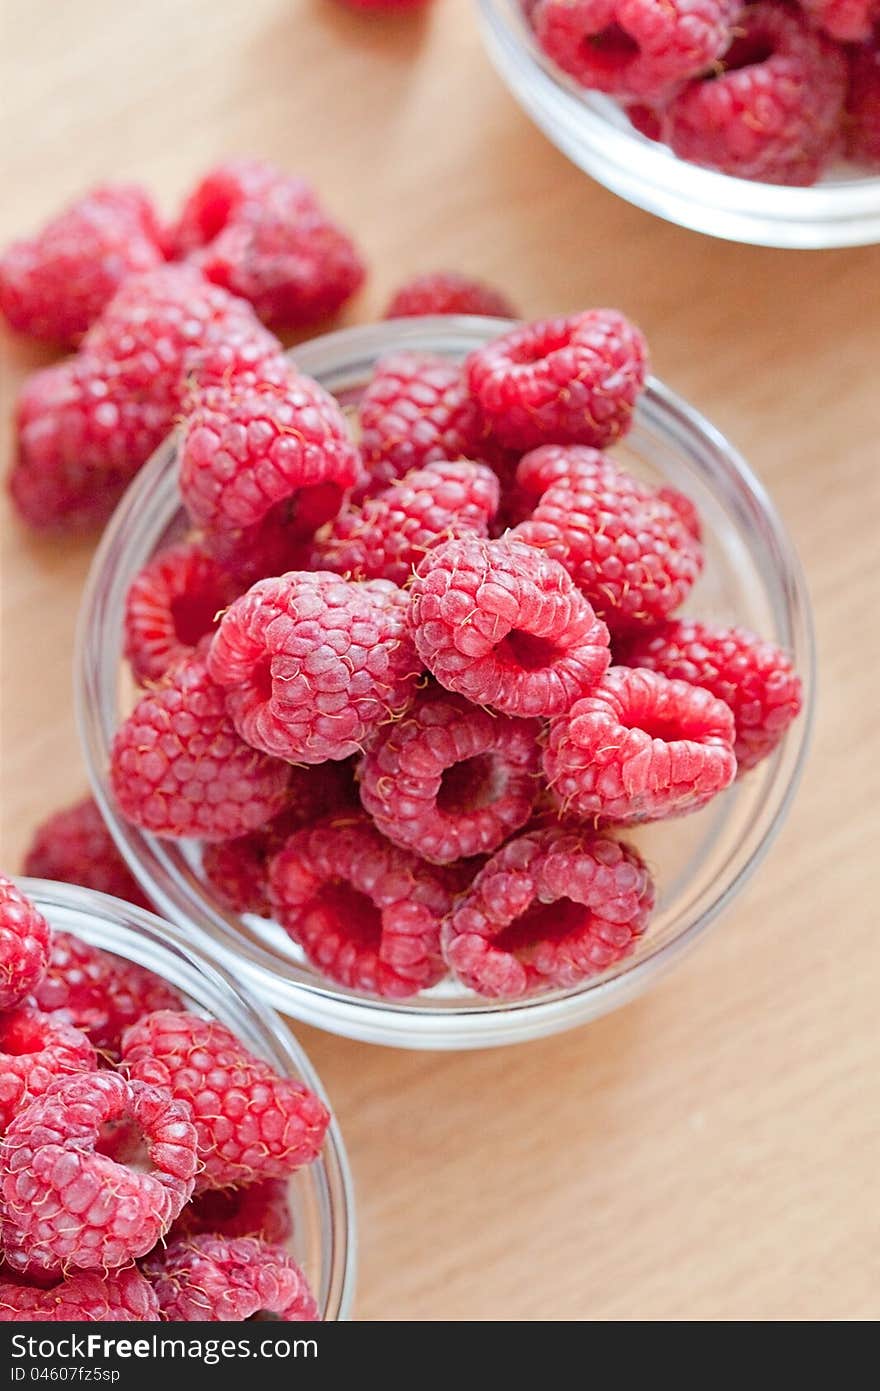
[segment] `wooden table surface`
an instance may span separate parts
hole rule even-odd
[[[332,1096],[348,1142],[358,1191],[361,1251],[357,1316],[369,1319],[643,1319],[866,1318],[880,1315],[880,1236],[877,1199],[880,964],[876,915],[880,789],[877,728],[878,344],[880,248],[789,254],[714,241],[668,225],[623,203],[572,168],[528,122],[487,64],[467,0],[437,0],[430,15],[380,25],[343,12],[328,0],[155,0],[149,5],[23,0],[8,5],[2,54],[7,144],[0,238],[26,232],[93,180],[129,176],[153,185],[168,209],[203,168],[229,152],[263,154],[316,179],[331,207],[358,231],[371,263],[370,281],[348,318],[369,321],[404,274],[445,265],[483,274],[505,288],[529,316],[611,302],[636,316],[650,337],[656,371],[728,433],[768,483],[805,561],[815,606],[821,671],[817,736],[800,797],[767,863],[713,936],[643,1000],[578,1032],[505,1050],[459,1055],[401,1053],[298,1030]],[[2,863],[14,871],[34,824],[85,788],[70,702],[72,633],[90,545],[34,542],[5,513],[2,522]],[[2,340],[3,419],[19,379],[46,357],[9,336]]]

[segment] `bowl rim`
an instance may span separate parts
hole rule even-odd
[[[223,914],[209,918],[207,905],[184,903],[163,864],[163,843],[123,821],[112,800],[104,771],[115,725],[102,708],[100,663],[91,657],[106,650],[100,639],[111,606],[120,614],[126,592],[120,579],[127,551],[134,546],[136,565],[142,564],[158,537],[150,516],[159,510],[165,527],[180,505],[173,469],[176,449],[173,435],[164,442],[134,480],[107,527],[95,553],[84,590],[76,640],[74,697],[80,738],[95,799],[120,850],[147,894],[172,921],[186,920],[186,933],[214,961],[220,960],[273,1005],[299,1020],[361,1041],[427,1049],[455,1049],[501,1045],[558,1032],[604,1014],[636,997],[651,980],[668,970],[721,914],[764,858],[784,820],[802,775],[812,728],[815,686],[815,646],[809,596],[797,554],[762,483],[722,433],[698,412],[655,378],[650,378],[636,415],[653,412],[662,418],[671,435],[693,435],[719,455],[764,522],[784,564],[786,599],[797,628],[798,669],[804,684],[804,710],[780,748],[788,754],[789,772],[767,822],[754,844],[744,837],[748,849],[737,871],[693,921],[673,938],[608,978],[598,977],[571,989],[500,1004],[477,999],[439,1009],[425,1003],[380,1000],[320,982],[279,976],[277,957],[223,927]],[[463,341],[473,348],[510,327],[510,321],[461,315],[392,320],[339,330],[297,346],[294,357],[300,370],[321,378],[331,372],[364,373],[382,354],[403,349],[461,354]],[[108,573],[117,582],[111,605],[105,592]],[[754,841],[757,821],[748,833]]]

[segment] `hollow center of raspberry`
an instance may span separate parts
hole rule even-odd
[[[271,658],[266,657],[254,665],[250,674],[250,682],[255,698],[262,703],[268,703],[273,698],[273,684],[271,662]]]
[[[325,884],[316,895],[309,908],[308,921],[309,935],[340,936],[360,950],[378,950],[381,943],[382,931],[381,912],[368,897],[342,879]]]
[[[459,761],[445,770],[437,796],[437,808],[445,814],[463,814],[480,810],[496,801],[501,791],[499,769],[495,760],[488,753]]]
[[[104,1155],[132,1170],[143,1173],[150,1173],[155,1168],[150,1157],[146,1139],[140,1126],[134,1118],[126,1114],[104,1122],[100,1128],[95,1145],[96,1152]]]
[[[616,22],[610,24],[600,31],[585,37],[584,44],[586,55],[593,69],[601,69],[610,73],[619,70],[631,62],[640,52],[639,45],[625,29]]]
[[[767,61],[773,56],[775,49],[769,39],[759,33],[751,33],[739,37],[734,40],[721,61],[725,72],[741,70],[748,67],[759,65]]]
[[[171,602],[171,615],[175,633],[179,642],[187,646],[195,647],[201,639],[213,629],[216,616],[222,605],[215,592],[184,594]]]
[[[589,911],[586,907],[567,898],[563,898],[549,904],[534,903],[494,938],[493,945],[501,950],[509,952],[521,960],[526,960],[541,944],[558,944],[570,936],[582,931],[590,916]]]
[[[499,646],[518,668],[528,671],[540,670],[552,665],[559,656],[559,647],[545,638],[538,637],[526,632],[514,629],[510,631]]]

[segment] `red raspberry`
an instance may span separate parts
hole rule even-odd
[[[721,60],[722,71],[689,83],[669,103],[664,118],[664,138],[680,158],[741,178],[785,185],[807,185],[815,182],[836,150],[846,88],[846,63],[838,45],[810,29],[803,15],[788,6],[763,0],[743,7],[734,26],[737,36]]]
[[[315,763],[346,758],[359,751],[383,722],[403,712],[410,700],[420,670],[406,629],[407,595],[384,580],[355,584],[328,572],[295,572],[259,582],[232,605],[222,619],[210,651],[210,673],[225,688],[227,708],[242,738],[253,747],[294,762]]]
[[[400,353],[382,360],[363,394],[359,407],[361,455],[369,476],[369,492],[378,490],[411,471],[432,462],[474,457],[482,431],[478,410],[471,398],[461,366],[441,357],[414,353]]]
[[[594,691],[551,722],[544,762],[545,774],[558,805],[584,819],[600,819],[605,823],[630,824],[682,815],[698,810],[732,782],[736,774],[733,715],[727,705],[704,689],[647,670],[612,667]]]
[[[307,326],[335,313],[361,285],[366,270],[351,239],[324,211],[314,190],[305,182],[258,160],[229,160],[207,174],[186,201],[175,236],[178,251],[189,256],[209,280],[250,301],[265,323],[288,328]]]
[[[16,1115],[31,1099],[43,1095],[55,1080],[65,1075],[95,1070],[98,1060],[94,1049],[84,1034],[64,1021],[51,1017],[28,1005],[22,1005],[0,1015],[0,1135],[6,1130]]]
[[[620,438],[629,428],[634,407],[644,385],[648,352],[642,333],[617,311],[597,309],[566,317],[543,320],[515,328],[469,356],[465,365],[468,384],[494,437],[503,445],[524,450],[546,443],[576,443],[602,447]]]
[[[167,1231],[192,1192],[197,1165],[196,1133],[187,1107],[172,1099],[167,1092],[104,1070],[56,1080],[46,1093],[29,1103],[14,1119],[0,1147],[0,1169],[3,1199],[17,1249],[48,1270],[66,1270],[73,1267],[106,1271],[127,1264],[148,1252]]]
[[[384,315],[386,319],[414,316],[439,315],[470,315],[509,318],[518,318],[517,312],[506,296],[483,282],[455,272],[440,271],[420,275],[407,282],[395,292]]]
[[[653,488],[628,474],[610,459],[591,450],[548,448],[533,452],[547,459],[537,469],[534,455],[525,456],[517,479],[549,473],[556,463],[570,464],[569,472],[545,490],[531,516],[511,533],[561,563],[614,636],[660,622],[684,601],[702,570],[703,550],[679,512]]]
[[[103,1054],[117,1055],[124,1030],[147,1014],[159,1009],[182,1008],[181,998],[171,986],[138,964],[110,954],[66,932],[55,932],[47,972],[35,991],[35,1000],[40,1009],[55,1020],[65,1021],[84,1033]]]
[[[845,126],[848,157],[874,167],[880,167],[880,41],[851,50],[849,57],[849,83]]]
[[[540,0],[531,20],[538,40],[544,51],[582,86],[621,97],[656,98],[684,80],[697,76],[719,58],[730,42],[732,18],[736,11],[735,0]]]
[[[347,508],[318,536],[312,561],[315,568],[329,570],[357,579],[385,579],[402,586],[411,579],[414,569],[432,546],[451,537],[470,534],[485,536],[499,503],[499,481],[488,465],[463,460],[436,463],[412,471],[364,502],[361,508]]]
[[[667,624],[634,640],[624,651],[625,664],[657,671],[664,676],[702,687],[731,708],[736,723],[734,751],[740,773],[756,765],[776,748],[802,707],[802,687],[789,659],[778,647],[741,628],[727,628],[687,619]]]
[[[440,921],[450,905],[450,893],[442,873],[384,839],[365,815],[317,823],[294,834],[270,863],[269,892],[275,915],[319,971],[346,987],[389,998],[404,998],[435,984],[444,974],[439,952]]]
[[[566,709],[600,679],[610,660],[607,629],[561,567],[539,551],[512,538],[493,541],[465,537],[434,548],[420,566],[410,592],[412,600],[410,620],[417,651],[439,683],[478,704],[488,705],[506,714],[527,716],[550,715]]]
[[[651,876],[635,850],[608,837],[590,832],[554,828],[530,832],[509,842],[490,859],[445,921],[442,934],[444,958],[463,984],[487,997],[513,999],[535,989],[572,986],[614,965],[631,951],[646,927],[655,900]]]
[[[314,1161],[321,1148],[330,1118],[322,1102],[303,1084],[275,1073],[269,1064],[253,1055],[223,1024],[182,1012],[163,1010],[146,1017],[125,1032],[121,1062],[133,1077],[167,1089],[192,1112],[198,1138],[198,1154],[203,1166],[197,1181],[197,1190],[225,1188],[267,1178],[281,1178]]]
[[[880,20],[880,3],[876,0],[799,0],[800,5],[812,23],[833,38],[846,43],[861,43],[870,41],[875,24]]]
[[[33,237],[13,243],[0,258],[0,310],[13,328],[39,339],[75,345],[129,274],[154,268],[162,263],[161,234],[156,213],[148,194],[136,185],[107,185],[96,188],[64,210]]]
[[[27,876],[59,881],[79,885],[126,900],[140,907],[151,908],[150,902],[140,889],[119,852],[93,799],[87,796],[76,804],[55,813],[37,828],[25,857],[23,871]]]
[[[301,1270],[283,1249],[249,1238],[227,1239],[210,1234],[176,1240],[164,1251],[156,1251],[143,1267],[158,1297],[162,1318],[166,1321],[218,1321],[235,1322],[268,1319],[287,1321],[318,1321],[318,1308]]]
[[[72,1322],[159,1321],[159,1303],[153,1288],[135,1266],[100,1274],[93,1271],[74,1272],[48,1288],[39,1289],[6,1280],[0,1280],[0,1321],[19,1322]]]
[[[8,878],[0,873],[0,1011],[14,1007],[36,987],[45,972],[49,956],[51,935],[48,923],[34,905]]]
[[[110,782],[120,809],[130,822],[159,836],[223,840],[256,829],[276,814],[284,804],[289,769],[242,742],[228,714],[222,688],[209,674],[202,650],[173,670],[155,690],[145,693],[115,736],[111,753]]]
[[[133,581],[128,592],[124,617],[125,653],[137,682],[144,684],[158,680],[172,667],[191,655],[203,637],[212,632],[219,614],[239,592],[234,582],[199,543],[185,542],[165,549],[150,560]]]
[[[538,789],[540,723],[497,716],[433,687],[420,696],[404,718],[386,729],[365,758],[361,770],[361,801],[382,833],[396,844],[414,851],[427,860],[445,864],[493,851],[528,820]]]
[[[293,1223],[288,1200],[288,1181],[284,1179],[269,1179],[241,1187],[208,1190],[195,1196],[184,1209],[169,1234],[169,1242],[181,1237],[191,1237],[206,1234],[226,1238],[251,1237],[264,1242],[279,1245],[287,1241],[293,1233]]]

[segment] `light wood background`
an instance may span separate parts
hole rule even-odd
[[[362,1253],[357,1311],[360,1318],[518,1319],[863,1318],[880,1316],[878,896],[878,340],[880,248],[811,254],[755,249],[704,239],[631,208],[578,173],[532,128],[488,66],[467,0],[437,0],[429,16],[381,24],[342,12],[331,0],[7,1],[2,44],[5,154],[0,226],[3,241],[29,230],[94,179],[129,176],[151,184],[169,209],[202,168],[229,152],[262,154],[315,178],[337,214],[357,229],[373,269],[351,319],[374,317],[401,276],[442,265],[481,273],[506,289],[528,315],[612,302],[632,313],[649,333],[656,371],[728,432],[768,482],[803,555],[814,597],[822,666],[818,734],[801,796],[764,869],[708,942],[650,995],[617,1015],[566,1036],[502,1051],[456,1056],[397,1053],[299,1030],[332,1095],[348,1141],[358,1190]],[[2,862],[13,871],[34,824],[84,788],[69,697],[72,632],[89,545],[33,542],[3,513]],[[2,343],[3,418],[19,378],[44,358],[8,336]]]

